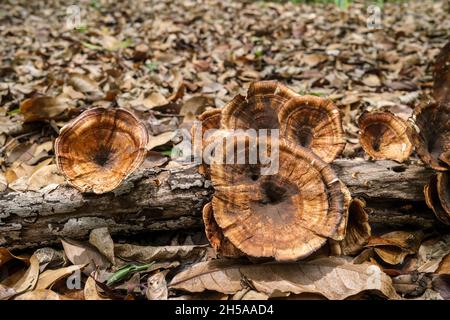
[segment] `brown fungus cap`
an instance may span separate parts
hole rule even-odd
[[[432,168],[439,171],[447,171],[450,167],[449,161],[450,143],[450,102],[443,104],[436,104],[432,103],[416,107],[411,118],[409,120],[408,136],[415,147],[418,155],[423,162]]]
[[[281,108],[278,118],[280,125],[280,136],[302,146],[310,149],[325,162],[330,163],[341,154],[345,146],[344,133],[340,116],[339,109],[329,100],[320,97],[305,95],[307,96],[298,96],[291,99]]]
[[[449,181],[450,181],[448,172],[442,172],[431,176],[430,181],[424,188],[425,199],[428,206],[430,208],[433,210],[436,216],[441,222],[445,224],[450,225],[450,186]]]
[[[279,158],[277,173],[264,175],[262,169],[267,166],[259,162],[250,165],[248,155],[246,164],[223,164],[224,157],[235,150],[237,145],[246,145],[242,150],[237,149],[237,155],[246,154],[255,147],[262,148],[260,139],[255,140],[240,136],[228,145],[224,153],[218,153],[211,165],[211,176],[215,192],[212,202],[215,220],[226,238],[245,254],[251,257],[272,257],[279,261],[291,261],[306,257],[322,247],[336,232],[344,213],[344,196],[341,190],[341,183],[329,165],[321,160],[308,149],[295,145],[284,140],[269,139],[267,151],[271,158]],[[274,154],[278,148],[278,154]]]
[[[433,93],[435,100],[441,103],[450,102],[450,42],[448,42],[442,49],[438,55],[434,67],[434,88]]]
[[[59,136],[55,142],[56,163],[59,169],[71,185],[83,192],[93,192],[99,194],[114,190],[130,174],[139,167],[145,158],[148,139],[146,128],[134,115],[123,109],[115,109],[95,108],[86,111],[62,128]]]
[[[221,122],[224,129],[279,129],[278,116],[278,112],[282,105],[291,98],[298,95],[294,91],[275,81],[260,81],[251,83],[248,90],[246,98],[239,94],[229,102],[223,109]]]
[[[243,255],[241,251],[234,246],[224,235],[214,218],[212,205],[211,202],[205,205],[203,209],[203,220],[205,227],[205,233],[208,240],[215,251],[219,256],[224,257],[238,257]]]
[[[408,127],[405,121],[388,111],[376,111],[374,112],[364,112],[359,118],[358,123],[360,130],[360,143],[365,152],[374,159],[379,160],[385,159],[394,160],[398,162],[402,162],[408,159],[413,150],[413,146],[408,137],[407,132]]]
[[[196,141],[198,133],[201,133],[202,145],[203,149],[208,143],[208,136],[204,136],[209,130],[218,129],[220,128],[221,114],[222,109],[212,109],[204,112],[198,116],[198,121],[194,123],[191,130],[192,140],[192,145],[197,146]]]

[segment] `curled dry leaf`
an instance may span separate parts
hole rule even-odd
[[[377,111],[373,112],[365,112],[359,117],[358,124],[361,131],[359,141],[364,150],[368,155],[377,160],[387,159],[394,160],[398,162],[403,162],[409,158],[413,150],[413,146],[407,135],[407,126],[406,122],[387,111]]]
[[[81,92],[88,95],[91,100],[97,100],[102,99],[104,95],[97,83],[85,74],[74,73],[69,74],[67,83],[71,86],[77,91]]]
[[[84,299],[87,300],[111,300],[108,298],[106,298],[102,296],[98,293],[97,286],[95,279],[91,276],[90,275],[86,281],[84,288]]]
[[[36,250],[34,254],[37,258],[39,260],[40,268],[40,272],[43,272],[47,267],[50,268],[61,267],[65,265],[66,263],[66,258],[63,251],[53,249],[53,248],[48,247],[44,247]]]
[[[164,272],[159,272],[153,275],[148,278],[147,283],[148,287],[146,292],[146,296],[148,300],[167,300],[168,296],[168,292],[167,283],[165,278],[167,273],[166,271],[162,271]]]
[[[20,112],[23,114],[25,122],[41,121],[45,120],[56,119],[61,116],[72,107],[70,101],[65,97],[61,95],[57,97],[43,96],[39,96],[32,98],[27,99],[23,101],[20,105]]]
[[[22,293],[34,289],[38,280],[39,276],[39,262],[36,256],[34,254],[30,259],[30,265],[28,269],[25,273],[12,287],[16,293]]]
[[[76,271],[80,270],[86,265],[74,265],[70,266],[54,270],[47,270],[40,274],[38,281],[36,285],[36,290],[43,289],[48,289],[58,280],[66,278],[72,274]]]
[[[149,139],[147,146],[146,145],[147,150],[151,150],[159,146],[165,145],[166,144],[170,142],[176,135],[176,131],[169,131],[160,134],[156,136],[150,136]]]
[[[423,242],[420,247],[418,251],[417,257],[416,268],[418,272],[429,273],[434,273],[439,267],[444,258],[450,253],[450,234],[442,237],[430,239]]]
[[[83,271],[86,275],[90,275],[96,268],[105,269],[110,266],[110,262],[94,247],[88,244],[84,244],[73,240],[66,239],[62,239],[61,241],[66,255],[68,259],[72,264],[77,265],[86,265]]]
[[[176,275],[169,285],[169,289],[176,289],[191,292],[202,292],[206,290],[210,290],[232,295],[245,288],[245,282],[250,283],[255,290],[270,297],[282,293],[291,293],[295,294],[306,293],[318,293],[329,299],[344,299],[368,290],[375,291],[391,299],[399,299],[394,289],[390,277],[381,271],[379,267],[369,264],[354,265],[341,258],[325,258],[306,262],[286,263],[273,263],[256,265],[239,263],[232,260],[215,260],[199,263]]]
[[[197,246],[193,245],[177,246],[142,246],[127,244],[115,244],[115,256],[126,261],[144,263],[149,263],[155,261],[169,261],[178,260],[194,262],[203,260],[207,256],[208,246]]]
[[[145,126],[131,113],[123,109],[116,109],[94,108],[85,112],[61,129],[60,134],[55,143],[56,162],[59,169],[71,185],[75,187],[82,192],[91,192],[99,194],[108,192],[120,185],[122,181],[137,169],[143,163],[146,153],[146,146],[148,142],[148,135]]]
[[[89,238],[89,243],[98,249],[100,253],[104,255],[113,265],[115,265],[114,252],[114,244],[108,229],[107,226],[103,228],[98,228],[91,231]]]
[[[389,264],[394,265],[401,264],[408,255],[417,253],[424,236],[422,231],[413,232],[401,231],[393,231],[395,232],[390,232],[378,237],[370,237],[367,247],[375,248],[374,250],[382,260]]]

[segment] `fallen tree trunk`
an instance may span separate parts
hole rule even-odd
[[[83,194],[68,185],[49,186],[37,192],[5,192],[0,195],[0,246],[11,248],[23,248],[46,245],[56,242],[60,236],[82,239],[87,237],[91,229],[107,226],[112,234],[128,234],[149,231],[187,229],[201,226],[201,209],[210,199],[212,192],[211,184],[198,173],[196,165],[175,169],[167,169],[163,168],[139,170],[113,192],[101,195]],[[349,188],[353,196],[365,197],[371,216],[371,220],[378,223],[409,225],[419,227],[430,227],[435,223],[434,214],[424,206],[423,187],[428,181],[431,171],[419,165],[402,165],[389,161],[368,162],[358,158],[353,160],[338,160],[332,165],[341,179]],[[385,208],[392,208],[392,212]]]

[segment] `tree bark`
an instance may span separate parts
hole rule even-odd
[[[107,226],[112,234],[129,234],[147,231],[187,229],[201,226],[201,208],[210,200],[212,193],[211,183],[198,173],[196,165],[175,169],[159,168],[155,169],[141,169],[130,177],[117,189],[113,192],[101,195],[83,194],[68,185],[51,185],[39,191],[13,192],[7,191],[0,194],[0,245],[12,249],[46,245],[57,242],[59,237],[86,238],[92,229]],[[390,161],[369,162],[362,159],[345,160],[335,160],[333,167],[341,179],[349,188],[353,196],[361,197],[366,199],[372,222],[380,223],[430,227],[435,223],[434,214],[424,206],[423,186],[428,182],[431,171],[419,165],[403,165]]]

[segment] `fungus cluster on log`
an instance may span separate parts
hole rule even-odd
[[[202,129],[211,128],[211,123],[217,129],[227,130],[252,129],[279,129],[279,137],[270,136],[263,139],[257,136],[219,134],[215,136],[215,144],[223,147],[225,138],[230,139],[223,150],[213,153],[213,160],[210,167],[210,174],[214,190],[212,202],[206,205],[203,212],[206,234],[213,247],[220,256],[231,257],[245,255],[252,258],[272,258],[279,261],[289,261],[307,257],[331,240],[341,241],[345,238],[350,198],[349,192],[329,165],[342,151],[345,145],[339,111],[331,101],[313,96],[299,96],[288,88],[274,81],[263,81],[250,84],[246,97],[238,95],[223,108],[220,114],[216,111],[212,122],[212,113],[208,112],[200,116]],[[263,170],[268,164],[258,158],[252,162],[251,154],[262,149],[266,152],[268,157],[277,161],[277,171],[264,175]],[[245,161],[235,163],[225,161],[231,157]],[[206,144],[213,142],[203,139]]]

